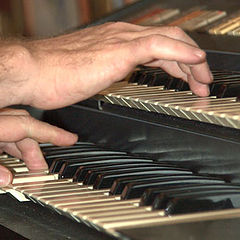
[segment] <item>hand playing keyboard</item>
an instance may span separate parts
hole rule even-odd
[[[146,27],[125,23],[108,23],[103,25],[88,28],[72,33],[48,39],[26,41],[0,40],[0,87],[1,91],[0,98],[0,107],[18,104],[30,105],[38,108],[47,109],[59,108],[72,104],[90,97],[114,83],[123,79],[138,65],[159,67],[175,77],[180,78],[187,82],[194,93],[200,96],[205,96],[209,94],[208,85],[213,79],[206,60],[206,55],[189,36],[180,29],[175,27]],[[0,149],[12,155],[24,159],[29,169],[43,169],[47,167],[39,148],[37,142],[50,142],[57,145],[71,145],[77,140],[76,136],[57,128],[33,119],[27,113],[9,109],[1,111],[0,118]],[[10,173],[1,166],[1,185],[7,185],[11,180]]]
[[[73,134],[56,127],[43,122],[37,120],[33,118],[29,115],[27,111],[14,109],[5,108],[0,110],[0,153],[5,152],[13,156],[24,160],[27,166],[31,170],[44,170],[48,168],[38,144],[38,142],[44,143],[49,142],[59,146],[64,146],[74,144],[77,140],[77,136]],[[4,167],[0,165],[0,186],[5,186],[9,184],[12,180],[11,172]]]
[[[72,33],[48,39],[22,42],[10,42],[0,41],[0,58],[3,59],[0,69],[1,108],[13,104],[25,104],[44,109],[51,109],[63,107],[80,101],[90,97],[114,83],[123,79],[138,65],[143,65],[159,67],[175,77],[180,78],[188,82],[192,91],[199,96],[207,96],[209,93],[208,84],[212,82],[212,76],[206,61],[206,55],[189,36],[180,29],[175,27],[146,27],[125,23],[109,23],[102,25],[88,28]]]

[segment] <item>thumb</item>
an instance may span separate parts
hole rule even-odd
[[[9,185],[12,181],[12,175],[10,171],[6,168],[0,165],[0,186],[3,187]]]

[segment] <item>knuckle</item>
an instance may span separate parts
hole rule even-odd
[[[13,62],[13,63],[25,61],[25,60],[30,58],[30,54],[28,50],[24,47],[19,45],[12,45],[11,48],[11,53],[12,57],[10,57],[9,62],[9,63]]]
[[[102,30],[107,30],[114,29],[114,26],[116,26],[116,22],[109,22],[105,23],[101,25],[100,24],[100,28],[104,29]]]
[[[108,27],[114,24],[114,22],[107,22],[101,25],[99,26],[102,27]]]
[[[158,41],[157,36],[154,35],[146,37],[146,44],[145,48],[146,47],[150,50],[155,49],[158,44]]]
[[[110,22],[106,24],[108,26],[116,30],[121,29],[127,29],[131,24],[129,23],[118,21],[114,22]]]
[[[185,33],[180,27],[176,26],[172,26],[171,28],[170,26],[170,31],[174,32],[172,33],[179,37],[181,38],[186,35]]]
[[[25,129],[29,132],[30,132],[29,130],[33,127],[34,123],[34,118],[33,118],[29,115],[21,115],[17,117],[19,118],[21,123],[22,123],[24,129]]]
[[[112,35],[119,31],[119,28],[117,22],[108,22],[106,23],[102,24],[104,25],[100,25],[100,32],[99,32],[103,37],[106,36],[104,37],[111,35]]]
[[[124,27],[129,24],[119,21],[117,21],[113,23],[114,26],[119,27]]]

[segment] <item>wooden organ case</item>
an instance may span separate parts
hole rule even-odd
[[[237,239],[240,235],[239,225],[240,221],[240,211],[234,204],[230,204],[231,194],[239,207],[240,198],[239,194],[240,186],[240,113],[238,88],[240,91],[240,43],[238,33],[238,11],[240,4],[235,0],[214,0],[210,2],[198,0],[192,1],[188,0],[182,1],[171,0],[167,1],[149,1],[143,0],[136,3],[98,21],[94,24],[117,20],[130,21],[146,21],[153,17],[155,12],[166,10],[173,14],[170,19],[163,17],[164,21],[159,24],[170,24],[174,21],[183,24],[190,36],[194,38],[202,48],[206,50],[210,66],[213,71],[216,82],[212,87],[211,98],[205,101],[189,96],[189,89],[184,85],[176,83],[177,80],[158,70],[145,68],[140,66],[123,85],[117,85],[105,91],[90,99],[66,108],[44,112],[43,120],[79,134],[79,140],[93,143],[99,147],[124,152],[132,156],[148,159],[152,159],[154,163],[172,164],[172,166],[190,170],[195,177],[211,178],[225,182],[222,191],[216,189],[219,183],[213,183],[216,193],[206,191],[197,196],[197,202],[191,202],[195,197],[186,198],[185,191],[189,194],[194,194],[193,186],[189,183],[189,191],[185,183],[185,190],[175,196],[173,192],[169,199],[173,202],[169,205],[170,213],[164,221],[157,219],[144,222],[133,224],[130,220],[128,225],[123,224],[116,228],[116,234],[106,231],[100,231],[90,228],[80,223],[75,222],[48,209],[31,202],[19,203],[5,195],[1,195],[1,224],[28,238],[40,239],[45,237],[63,239],[127,239],[227,239]],[[224,198],[211,208],[211,202],[203,203],[207,195],[212,201],[212,195],[223,196],[229,191],[230,195]],[[190,16],[203,14],[202,18],[194,19],[193,24],[185,24],[184,19],[192,20]],[[210,15],[215,17],[219,12],[223,15],[206,21]],[[181,207],[172,204],[181,201],[185,206]],[[199,23],[199,28],[192,28]],[[149,98],[150,93],[156,97]],[[39,234],[33,234],[33,229]],[[162,78],[166,83],[162,84]],[[22,223],[18,222],[23,219]]]

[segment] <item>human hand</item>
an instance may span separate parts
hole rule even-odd
[[[19,85],[17,90],[20,96],[17,103],[27,104],[44,109],[49,109],[58,108],[72,104],[85,99],[108,87],[113,83],[122,79],[139,64],[151,66],[160,67],[172,75],[188,82],[192,91],[199,96],[206,96],[209,94],[208,85],[212,80],[212,76],[206,61],[206,55],[189,36],[180,29],[176,27],[146,27],[125,23],[108,23],[106,24],[84,29],[77,32],[56,37],[50,39],[30,41],[23,43],[20,49],[16,47],[15,51],[18,53],[13,61],[19,70],[15,68],[10,77],[18,81]]]
[[[0,110],[0,154],[5,152],[17,158],[24,160],[29,170],[45,170],[48,168],[38,144],[38,142],[43,143],[49,142],[59,146],[65,146],[74,144],[77,140],[77,136],[73,134],[56,127],[43,122],[37,120],[31,117],[27,111],[23,110],[11,109],[7,108]],[[5,167],[0,165],[0,186],[5,186],[12,182],[12,175],[10,171]]]

